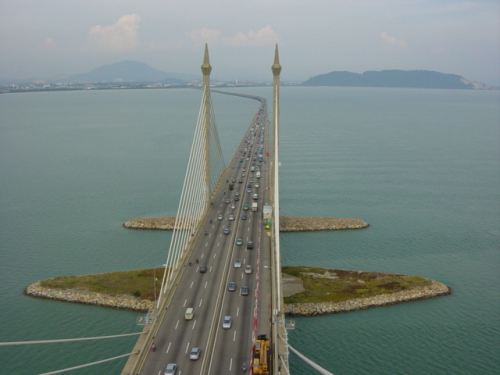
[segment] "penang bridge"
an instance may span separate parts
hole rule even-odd
[[[282,289],[279,226],[279,130],[280,78],[281,68],[277,45],[272,66],[273,86],[272,121],[269,120],[266,100],[262,97],[217,91],[223,94],[234,95],[258,101],[259,107],[235,152],[232,159],[225,163],[218,135],[211,98],[210,79],[211,67],[206,44],[201,69],[203,74],[202,97],[173,232],[167,255],[159,296],[147,317],[143,331],[130,334],[51,340],[4,342],[0,346],[46,344],[65,342],[108,339],[133,335],[139,336],[132,352],[44,374],[58,374],[128,357],[121,375],[152,374],[236,374],[240,373],[267,374],[289,374],[289,349],[320,373],[332,374],[304,356],[288,344]]]

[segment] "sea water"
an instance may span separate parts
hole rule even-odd
[[[296,329],[289,332],[290,344],[335,374],[487,374],[500,373],[500,301],[498,292],[500,261],[500,94],[494,91],[282,87],[281,94],[281,151],[280,189],[282,215],[360,217],[370,223],[369,229],[341,232],[293,233],[282,235],[282,258],[285,265],[304,265],[421,275],[441,281],[452,287],[452,296],[350,313],[311,318],[295,318]],[[112,309],[42,300],[22,295],[23,288],[33,281],[59,275],[85,274],[154,266],[164,263],[171,234],[124,230],[120,223],[134,216],[175,215],[201,97],[198,90],[171,89],[27,93],[0,95],[0,341],[9,341],[107,335],[138,331],[137,319],[140,314]],[[0,348],[1,374],[32,374],[68,367],[130,352],[136,340],[130,337],[107,341]],[[215,112],[225,158],[229,160],[259,104],[253,100],[213,94]],[[125,359],[77,372],[81,374],[119,374]],[[292,374],[314,373],[291,353],[290,364]],[[239,88],[232,91],[271,97],[271,88]]]

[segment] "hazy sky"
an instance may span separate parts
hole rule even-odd
[[[406,69],[428,69],[459,74],[469,79],[500,85],[500,0],[203,0],[163,0],[159,1],[101,0],[0,0],[0,77],[46,77],[85,72],[97,66],[126,59],[140,60],[164,71],[198,75],[202,56],[202,43],[208,41],[213,69],[212,77],[222,79],[271,79],[270,69],[274,43],[279,42],[283,80],[302,80],[316,74],[336,70],[362,71],[393,68]]]

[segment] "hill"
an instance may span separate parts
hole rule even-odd
[[[71,76],[68,80],[71,82],[158,82],[183,83],[183,80],[173,76],[173,75],[154,68],[144,63],[136,61],[125,60],[120,62],[115,63],[98,67],[86,73]]]
[[[363,87],[394,87],[417,88],[464,89],[471,89],[475,88],[475,84],[458,75],[425,70],[414,70],[410,71],[398,70],[383,70],[381,71],[367,71],[362,74],[345,71],[334,71],[329,73],[317,75],[302,83],[303,85],[310,86],[340,86]]]

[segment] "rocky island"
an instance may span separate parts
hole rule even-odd
[[[373,272],[352,271],[311,267],[283,267],[283,285],[285,300],[285,312],[289,315],[313,316],[317,315],[351,311],[433,297],[452,293],[450,288],[439,282],[421,277]],[[153,280],[160,279],[156,277],[162,275],[163,269],[157,268],[79,276],[60,276],[33,283],[25,289],[25,294],[36,297],[139,311],[146,311],[153,307],[153,302],[160,286],[158,280],[155,286]]]
[[[304,217],[282,216],[280,219],[280,232],[287,232],[321,231],[330,230],[347,230],[368,228],[369,224],[363,220],[358,218],[315,217]],[[175,223],[175,217],[145,217],[141,218],[135,218],[127,221],[122,225],[126,228],[131,229],[154,230],[172,230]]]

